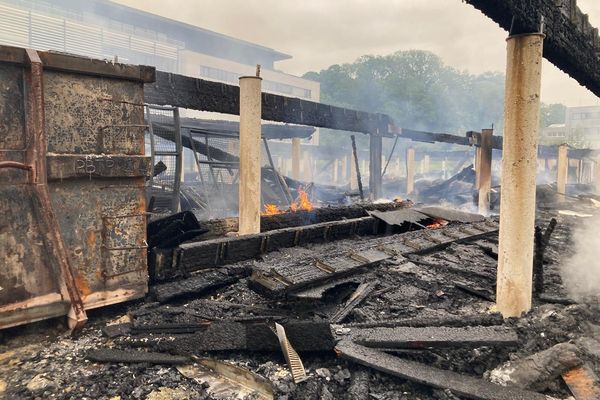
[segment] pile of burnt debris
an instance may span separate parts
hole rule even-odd
[[[103,309],[91,315],[90,324],[77,334],[61,333],[60,326],[36,325],[6,331],[0,350],[0,391],[6,398],[105,399],[445,399],[599,399],[600,389],[596,375],[600,370],[600,307],[595,301],[575,302],[565,294],[558,266],[571,253],[570,233],[583,214],[547,210],[539,211],[535,269],[534,308],[520,319],[504,319],[494,311],[499,220],[437,207],[411,207],[406,203],[345,207],[264,217],[261,234],[240,237],[224,235],[233,222],[225,220],[198,222],[191,213],[178,214],[149,224],[149,237],[152,285],[145,301]],[[593,203],[584,211],[598,210]]]

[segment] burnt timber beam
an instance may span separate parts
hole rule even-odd
[[[262,92],[262,119],[272,121],[357,132],[369,134],[389,135],[388,126],[391,121],[388,115],[348,109],[310,101]],[[151,104],[175,106],[197,110],[239,115],[240,96],[239,87],[223,83],[204,80],[156,70],[156,82],[145,85],[144,92],[146,102]]]
[[[468,399],[493,400],[548,400],[545,395],[512,387],[500,386],[475,377],[463,375],[452,371],[444,370],[410,360],[398,358],[380,351],[355,344],[348,340],[342,340],[336,345],[335,350],[338,356],[391,375],[422,384],[441,389],[449,389],[452,393]]]
[[[315,102],[262,92],[262,119],[272,121],[355,132],[386,137],[397,136],[419,142],[432,143],[446,143],[466,146],[477,145],[478,132],[469,132],[464,136],[442,133],[435,133],[396,127],[388,115],[343,108]],[[239,115],[239,87],[218,82],[204,80],[156,70],[156,82],[144,84],[144,99],[147,104],[165,105],[226,114]],[[576,149],[571,158],[578,159],[600,155],[600,151],[587,149]],[[538,150],[541,157],[551,158],[557,153],[557,146],[539,146]],[[266,137],[273,133],[273,139],[285,136],[282,130],[278,133],[271,132],[271,128],[267,128],[262,132]],[[496,136],[493,142],[493,149],[502,150],[502,136]],[[298,131],[297,133],[290,133],[290,137],[304,137],[305,132]],[[481,0],[467,0],[471,3],[488,3]],[[548,2],[551,0],[535,0],[534,2]],[[494,0],[493,4],[499,3]]]
[[[574,0],[465,0],[490,18],[508,32],[513,24],[513,34],[539,32],[542,16],[544,27],[543,32],[546,36],[544,43],[543,56],[548,60],[595,94],[600,97],[600,70],[597,66],[600,47],[600,39],[598,35],[598,29],[591,26],[587,14],[582,13]]]
[[[351,332],[353,342],[367,347],[383,349],[419,349],[439,347],[466,346],[492,346],[496,345],[513,346],[518,345],[518,337],[515,331],[502,326],[485,327],[481,326],[469,326],[467,327],[395,327],[391,328],[385,327],[356,329]]]
[[[195,118],[181,118],[180,122],[183,130],[193,129],[196,133],[218,134],[222,134],[230,136],[239,137],[239,122],[235,121],[199,119]],[[304,139],[309,138],[315,133],[315,128],[310,126],[281,124],[262,124],[262,137],[269,140],[278,139],[282,139],[299,138]]]

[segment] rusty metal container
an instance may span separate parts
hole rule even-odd
[[[154,68],[119,64],[55,53],[0,46],[0,329],[52,317],[67,315],[72,329],[81,326],[86,321],[85,310],[141,297],[147,292],[145,180],[151,169],[149,157],[144,156],[144,127],[143,84],[154,80]]]

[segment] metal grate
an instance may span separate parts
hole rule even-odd
[[[146,109],[146,119],[148,123],[148,138],[154,171],[150,180],[150,187],[149,194],[155,210],[159,212],[168,211],[175,212],[179,211],[179,197],[182,163],[182,147],[178,108],[164,107],[148,105]]]

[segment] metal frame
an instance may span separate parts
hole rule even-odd
[[[183,151],[181,136],[181,131],[179,111],[178,107],[161,106],[145,104],[146,118],[148,122],[148,128],[151,144],[151,163],[154,168],[156,157],[175,157],[175,166],[174,179],[172,188],[171,211],[174,213],[179,211],[180,207],[180,190],[182,173]],[[174,135],[175,151],[158,151],[156,148],[155,137],[151,110],[170,111],[173,113],[173,131]],[[154,185],[154,176],[151,176],[149,183],[152,188]]]

